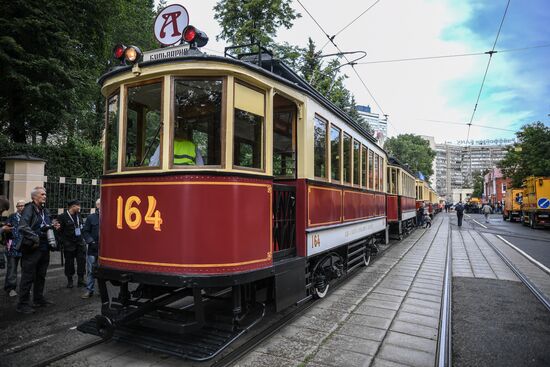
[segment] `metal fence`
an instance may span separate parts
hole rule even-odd
[[[68,201],[75,200],[79,200],[81,204],[81,214],[85,217],[95,211],[95,201],[100,197],[100,181],[97,179],[75,178],[59,177],[47,177],[47,180],[44,184],[47,194],[47,199],[46,206],[52,215],[61,214],[67,207]]]

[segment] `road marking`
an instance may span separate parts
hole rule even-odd
[[[78,327],[76,326],[72,326],[74,327],[70,327],[69,330],[74,330]]]
[[[549,274],[550,274],[550,269],[545,266],[541,263],[536,260],[525,252],[514,245],[499,235],[496,235],[497,237],[514,249],[520,253],[533,263]]]
[[[486,229],[488,228],[488,227],[482,224],[476,220],[474,219],[472,219],[474,222]]]

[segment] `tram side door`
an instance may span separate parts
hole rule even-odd
[[[273,232],[274,260],[296,255],[296,193],[297,161],[296,150],[297,142],[296,137],[297,107],[294,102],[276,93],[273,102],[273,174],[274,178],[273,193]]]

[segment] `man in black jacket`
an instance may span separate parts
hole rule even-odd
[[[52,223],[51,219],[47,210],[44,206],[46,201],[46,190],[42,187],[37,187],[32,190],[31,194],[32,202],[26,204],[21,215],[18,230],[21,237],[21,249],[22,253],[21,264],[22,273],[19,291],[19,302],[16,309],[18,312],[29,314],[34,312],[30,305],[30,289],[33,288],[33,306],[38,307],[47,306],[53,303],[44,298],[43,293],[48,265],[49,265],[49,249],[45,229],[52,225],[56,228],[60,227],[57,222]]]
[[[462,225],[463,218],[465,209],[461,201],[455,206],[455,208],[457,215],[458,226],[461,227]]]
[[[75,273],[75,268],[74,264],[76,259],[78,280],[77,286],[81,287],[85,286],[84,279],[86,257],[85,253],[86,251],[81,232],[83,223],[80,213],[80,202],[77,200],[72,200],[68,202],[68,210],[58,216],[58,220],[60,224],[60,240],[63,248],[65,260],[65,274],[67,278],[67,288],[73,288],[73,277]]]
[[[85,223],[82,231],[84,239],[87,244],[87,256],[86,260],[87,264],[87,273],[86,292],[80,297],[84,299],[89,298],[94,294],[95,279],[93,275],[93,268],[97,262],[99,243],[99,221],[100,199],[97,199],[96,204],[96,212],[88,216]]]

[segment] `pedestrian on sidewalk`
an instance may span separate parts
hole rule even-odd
[[[61,243],[63,248],[65,260],[65,275],[67,278],[67,288],[73,288],[73,277],[75,273],[75,259],[77,267],[76,272],[78,277],[77,284],[78,287],[85,287],[84,277],[86,262],[86,246],[83,241],[82,232],[83,221],[80,215],[80,202],[77,200],[72,200],[68,202],[68,209],[63,213],[58,216],[60,226],[59,230]]]
[[[18,231],[19,224],[23,210],[25,206],[25,200],[19,200],[16,204],[16,212],[12,214],[8,217],[7,224],[12,227],[11,235],[8,237],[6,246],[7,250],[6,254],[7,256],[7,266],[4,287],[4,289],[11,298],[17,296],[16,287],[17,289],[17,278],[18,268],[22,256],[21,252],[17,250],[16,245],[20,240],[21,238]]]
[[[464,206],[460,200],[459,203],[455,206],[455,210],[457,214],[458,226],[461,227],[464,214]]]
[[[416,219],[417,217],[417,227],[422,227],[423,225],[424,207],[422,204],[417,210]]]
[[[424,228],[431,228],[432,220],[428,212],[425,212],[423,220],[425,225],[424,224]]]
[[[31,286],[33,289],[33,307],[41,307],[51,305],[53,302],[46,300],[43,294],[47,270],[50,258],[47,231],[50,227],[59,228],[59,222],[52,222],[48,211],[45,207],[46,199],[46,191],[44,187],[35,187],[31,192],[31,197],[32,201],[26,204],[21,215],[18,230],[21,237],[20,244],[20,249],[22,253],[21,262],[22,274],[19,289],[19,301],[16,310],[21,313],[29,314],[35,312],[30,305],[30,294]]]
[[[485,223],[489,223],[489,214],[493,213],[492,212],[492,208],[486,202],[482,209],[482,213],[484,214],[485,219]]]
[[[88,216],[85,223],[82,231],[84,239],[87,244],[87,256],[86,260],[87,264],[87,271],[86,292],[80,297],[84,299],[90,298],[94,294],[95,279],[93,271],[97,263],[99,243],[99,223],[100,199],[97,199],[96,204],[96,212]]]

